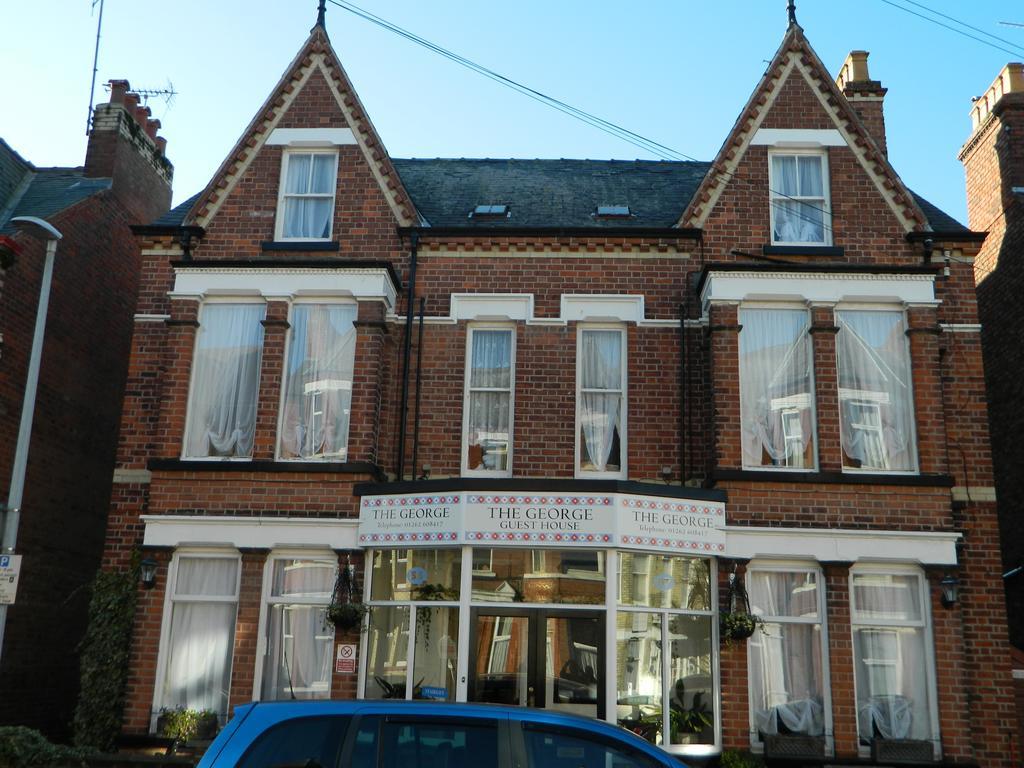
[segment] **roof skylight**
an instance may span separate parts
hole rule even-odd
[[[617,217],[619,218],[632,216],[629,205],[598,205],[596,215],[599,217],[606,217],[610,218]]]
[[[470,217],[496,217],[509,215],[509,206],[504,204],[486,204],[482,205],[477,205],[470,214]]]

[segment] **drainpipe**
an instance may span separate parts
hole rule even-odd
[[[13,555],[16,547],[27,467],[28,452],[30,444],[42,350],[57,243],[63,235],[48,222],[30,215],[11,218],[10,223],[17,225],[35,237],[46,237],[46,252],[33,338],[23,398],[21,415],[4,522],[0,553]],[[0,657],[2,657],[3,641],[7,616],[7,605],[0,605]]]
[[[405,450],[407,427],[407,420],[411,351],[411,339],[414,311],[415,287],[419,236],[418,232],[413,231],[410,236],[410,268],[408,282],[408,290],[406,308],[406,323],[403,356],[403,364],[398,445],[398,455],[396,464],[398,481],[402,481],[404,477],[405,465]]]
[[[679,336],[679,396],[678,401],[679,415],[678,419],[679,439],[680,486],[684,486],[687,478],[686,473],[686,445],[688,438],[685,427],[685,415],[684,410],[687,397],[686,388],[687,381],[686,376],[687,372],[686,363],[686,303],[680,303],[679,308],[680,323]]]
[[[419,306],[419,313],[416,372],[416,389],[414,411],[414,427],[413,440],[412,463],[411,471],[414,478],[419,470],[418,454],[419,446],[420,415],[422,380],[422,351],[425,310],[425,298],[421,296]]]

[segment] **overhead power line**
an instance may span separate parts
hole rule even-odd
[[[1024,48],[1014,46],[1017,50],[1012,50],[993,43],[935,19],[898,4],[890,0],[881,0],[881,2],[951,31],[987,46],[1014,56],[1018,56],[1024,53]],[[927,10],[932,13],[943,17],[963,26],[976,31],[981,31],[974,27],[933,10],[917,2],[913,4]],[[1012,45],[1014,44],[996,37],[987,33],[981,33]],[[911,3],[912,0],[905,0]]]
[[[902,0],[905,2],[923,9],[937,16],[941,17],[986,36],[994,40],[1004,43],[1024,52],[1024,48],[1011,41],[1002,38],[943,13],[914,0]]]

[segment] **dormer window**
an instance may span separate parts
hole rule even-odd
[[[770,172],[769,176],[772,241],[773,245],[827,246],[832,244],[831,218],[828,194],[828,180],[827,157],[821,151],[787,152],[770,152]]]
[[[598,205],[596,215],[599,218],[629,218],[631,215],[630,207],[627,205]]]
[[[482,204],[476,206],[469,215],[470,218],[508,218],[510,215],[509,206],[504,204]]]
[[[338,154],[335,150],[309,151],[289,151],[284,152],[278,208],[276,240],[329,240],[332,235],[332,230]]]

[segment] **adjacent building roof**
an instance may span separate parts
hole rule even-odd
[[[45,219],[99,192],[110,189],[111,178],[86,178],[82,168],[37,168],[22,158],[4,142],[0,139],[0,232],[8,233],[14,230],[8,223],[12,217],[30,215]]]
[[[668,228],[674,226],[711,166],[710,162],[538,159],[395,159],[391,160],[420,214],[430,227],[488,228],[506,227],[527,228],[629,228]],[[935,232],[952,234],[968,232],[967,228],[919,196],[914,196]],[[151,223],[155,226],[180,226],[199,195],[195,195]],[[471,216],[477,206],[508,206],[508,215]],[[598,206],[628,206],[630,215],[602,217],[597,215]]]

